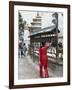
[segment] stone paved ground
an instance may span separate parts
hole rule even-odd
[[[19,58],[18,65],[19,65],[18,68],[18,75],[19,77],[17,78],[22,79],[27,79],[31,78],[29,79],[34,78],[39,78],[39,74],[37,69],[30,63],[27,57],[21,57],[23,58]]]
[[[39,78],[39,67],[38,63],[34,62],[33,61],[30,57],[31,56],[24,56],[21,58],[19,58],[18,63],[18,79],[28,79]],[[58,65],[57,66],[54,64],[50,62],[49,61],[48,73],[49,71],[49,76],[52,77],[61,77],[63,73],[62,71],[62,67]]]

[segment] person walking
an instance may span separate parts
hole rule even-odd
[[[20,42],[19,45],[19,57],[21,58],[23,54],[23,42]]]
[[[39,61],[40,65],[39,63],[40,67],[40,71],[39,74],[40,72],[40,77],[43,78],[43,70],[42,70],[44,67],[44,76],[45,78],[49,77],[48,70],[48,61],[47,50],[51,44],[50,44],[43,42],[42,43],[42,44],[39,50]]]
[[[26,55],[27,48],[25,42],[23,46],[24,56]]]
[[[21,43],[19,43],[18,52],[19,58],[21,58]]]

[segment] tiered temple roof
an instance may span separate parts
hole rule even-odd
[[[31,28],[30,26],[31,32],[31,33],[34,32],[41,30],[41,15],[40,17],[39,12],[37,12],[37,14],[35,18],[33,18],[33,21],[31,23]]]

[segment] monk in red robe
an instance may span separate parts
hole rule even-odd
[[[40,68],[40,77],[42,78],[43,77],[43,73],[42,69],[44,66],[44,72],[45,78],[49,77],[48,70],[48,60],[47,51],[48,47],[52,44],[50,44],[43,42],[42,41],[42,45],[39,50],[39,56]]]

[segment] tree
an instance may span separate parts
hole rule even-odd
[[[25,19],[24,22],[20,12],[19,13],[19,21],[18,19],[19,27],[19,39],[20,41],[24,41],[24,30],[26,23]]]

